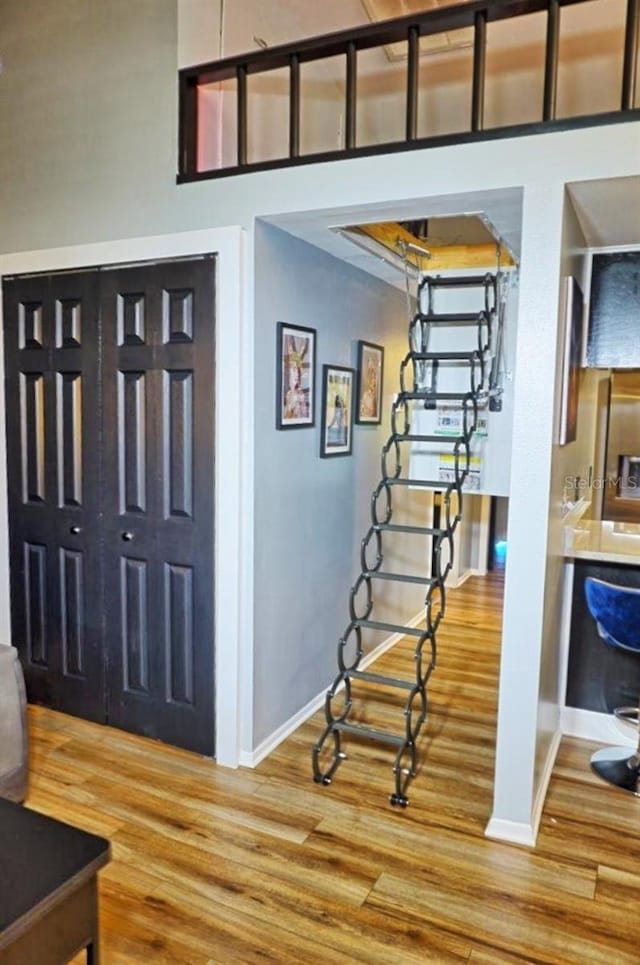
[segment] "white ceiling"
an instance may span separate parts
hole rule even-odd
[[[640,244],[640,177],[624,178],[573,183],[567,186],[571,197],[587,243],[589,247],[628,246]]]

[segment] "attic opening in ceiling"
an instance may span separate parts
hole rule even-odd
[[[467,2],[467,0],[360,0],[368,17],[373,22],[396,18]],[[427,36],[420,38],[420,54],[436,53],[462,47],[470,47],[473,43],[473,28],[463,29]],[[387,44],[384,49],[389,62],[405,60],[409,57],[405,43]]]
[[[512,251],[485,214],[478,213],[459,215],[415,218],[345,226],[333,229],[354,245],[385,261],[402,272],[408,271],[412,275],[421,272],[465,268],[510,267],[517,263]]]

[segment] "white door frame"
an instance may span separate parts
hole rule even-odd
[[[250,477],[245,468],[250,464],[252,421],[245,418],[246,401],[241,398],[247,367],[241,356],[250,344],[243,302],[244,247],[243,230],[237,226],[144,237],[0,255],[0,276],[52,271],[180,257],[205,253],[216,253],[215,390],[215,521],[214,566],[215,688],[216,762],[236,768],[240,757],[241,721],[250,719],[252,645],[248,635],[251,600],[244,598],[250,582],[243,575],[250,555],[243,551],[251,505]],[[10,592],[6,451],[5,400],[3,391],[0,395],[0,591],[8,601]],[[0,610],[0,642],[11,640],[9,606]],[[0,374],[4,375],[3,342],[0,338]]]

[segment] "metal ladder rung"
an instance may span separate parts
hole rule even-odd
[[[441,528],[425,527],[421,527],[409,525],[385,523],[373,524],[373,530],[379,532],[399,532],[408,534],[412,534],[428,536],[438,536],[446,534],[446,530]]]
[[[472,400],[475,398],[479,403],[484,397],[485,393],[481,391],[474,393],[470,390],[463,392],[441,392],[437,391],[432,393],[427,393],[427,400],[446,401],[457,401]]]
[[[396,404],[406,401],[423,401],[428,402],[441,400],[454,401],[473,400],[475,394],[469,390],[463,393],[459,392],[431,392],[423,390],[424,391],[401,391],[396,398]],[[487,393],[475,393],[476,401],[481,402]]]
[[[455,485],[455,481],[435,480],[427,480],[404,478],[400,477],[386,480],[389,486],[398,486],[435,489],[442,490]],[[461,477],[465,470],[461,467],[459,473]]]
[[[458,325],[481,324],[488,325],[490,320],[488,315],[484,311],[472,313],[424,313],[420,312],[415,315],[414,320],[432,324],[445,325]]]
[[[350,675],[352,678],[378,684],[385,686],[395,687],[400,689],[413,690],[417,686],[416,681],[410,681],[366,671],[361,671],[355,670]]]
[[[404,574],[397,574],[381,571],[375,571],[365,570],[362,574],[365,578],[374,579],[379,579],[388,581],[412,583],[427,586],[437,583],[437,579],[431,578],[419,577],[414,575]]]
[[[411,359],[417,361],[480,361],[481,353],[477,350],[464,352],[410,352],[409,354]]]
[[[496,277],[492,274],[488,273],[482,276],[477,276],[441,277],[428,276],[424,278],[420,287],[443,288],[468,287],[485,287],[488,282],[495,283]]]
[[[383,731],[376,729],[343,721],[344,722],[337,722],[333,725],[333,729],[365,737],[370,739],[393,744],[399,746],[405,743],[406,737],[387,733]]]
[[[368,620],[354,620],[354,625],[358,627],[371,629],[393,633],[398,633],[407,636],[421,637],[425,631],[421,629],[388,623]],[[351,676],[361,676],[365,672],[354,671]],[[378,679],[376,675],[373,676]]]
[[[417,442],[440,443],[452,444],[453,443],[463,443],[466,438],[462,435],[439,435],[429,434],[425,435],[408,433],[406,434],[396,433],[391,435],[391,440],[395,442]]]

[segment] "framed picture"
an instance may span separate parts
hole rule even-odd
[[[352,437],[354,388],[354,369],[330,365],[323,365],[322,422],[320,456],[324,458],[333,456],[350,455],[352,450]]]
[[[564,445],[576,440],[579,385],[579,371],[581,363],[583,334],[583,298],[581,289],[576,280],[570,275],[562,279],[561,323],[564,327],[560,413],[558,439],[559,445]]]
[[[358,341],[356,412],[355,421],[360,424],[380,424],[381,420],[384,351],[382,347],[365,341]]]
[[[290,325],[280,322],[277,327],[277,342],[276,359],[277,363],[276,414],[276,429],[282,429],[312,427],[315,422],[315,375],[316,329]]]

